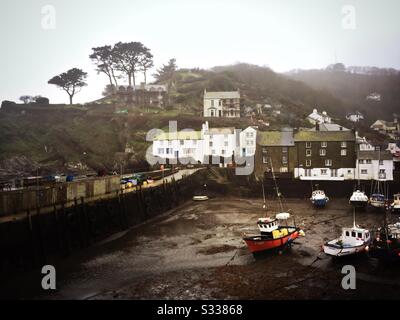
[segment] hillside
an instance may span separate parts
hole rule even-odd
[[[398,113],[400,109],[400,72],[392,69],[385,69],[361,67],[349,67],[342,70],[338,71],[328,69],[316,70],[297,70],[288,74],[291,79],[298,80],[303,82],[316,90],[325,90],[354,108],[350,111],[358,110],[364,113],[368,124],[372,124],[376,119],[393,120],[393,113]],[[381,101],[366,100],[366,97],[375,92],[381,94]]]
[[[108,96],[95,103],[71,106],[59,105],[13,105],[0,109],[0,176],[36,173],[38,166],[42,174],[58,172],[79,172],[87,170],[119,171],[122,166],[126,170],[147,168],[145,153],[150,144],[145,138],[148,131],[154,128],[167,129],[169,120],[177,120],[179,129],[190,128],[198,130],[205,120],[202,116],[204,90],[213,91],[240,90],[243,101],[243,109],[255,109],[256,104],[271,104],[272,110],[264,110],[262,115],[256,115],[234,119],[209,119],[211,126],[231,126],[243,128],[249,125],[259,125],[261,129],[265,129],[259,121],[268,122],[270,129],[278,129],[284,126],[298,127],[307,125],[305,118],[315,107],[325,110],[337,121],[348,126],[352,125],[343,120],[346,111],[351,110],[357,106],[353,99],[349,99],[345,102],[326,91],[313,89],[300,81],[278,74],[267,68],[246,64],[239,64],[230,66],[216,67],[211,70],[187,69],[178,70],[172,82],[168,83],[170,88],[168,105],[164,108],[130,105],[118,100],[118,96]],[[277,109],[281,113],[274,113]]]

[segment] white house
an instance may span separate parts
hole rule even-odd
[[[202,131],[204,142],[204,156],[211,156],[215,158],[218,157],[231,158],[235,155],[236,145],[236,133],[235,128],[231,127],[223,128],[209,128],[207,121],[206,123],[202,125]]]
[[[238,135],[239,142],[236,144],[237,146],[236,154],[242,157],[254,156],[255,155],[256,147],[257,127],[247,127],[245,130],[241,131]]]
[[[374,151],[375,149],[375,148],[370,142],[369,143],[365,137],[360,137],[358,134],[358,132],[356,132],[356,142],[357,150],[362,151]]]
[[[249,127],[242,131],[232,127],[220,128],[210,128],[207,121],[202,126],[201,131],[185,130],[174,132],[162,133],[156,136],[153,140],[152,154],[163,159],[173,160],[177,163],[208,163],[213,164],[226,165],[232,162],[234,156],[253,156],[255,152],[257,127]],[[221,157],[226,159],[221,162]]]
[[[204,94],[204,98],[203,113],[204,117],[222,117],[235,118],[240,117],[240,91],[224,92],[207,92],[205,89]]]
[[[364,118],[363,113],[362,115],[359,111],[355,111],[357,112],[349,113],[346,115],[346,119],[353,122],[359,122],[360,120],[364,120]]]
[[[200,131],[187,130],[183,130],[178,132],[164,132],[154,138],[153,143],[153,156],[159,157],[163,159],[176,160],[176,161],[185,159],[195,163],[203,161],[204,153],[204,140]]]
[[[324,111],[321,113],[319,113],[317,109],[313,109],[313,111],[307,118],[309,122],[315,125],[317,123],[321,124],[324,123],[331,123],[332,121],[331,117],[329,116],[328,115],[326,111]]]
[[[355,178],[362,180],[369,180],[392,181],[393,179],[393,159],[392,155],[388,152],[384,151],[359,151],[356,166]]]

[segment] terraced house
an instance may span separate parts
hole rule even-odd
[[[289,129],[285,131],[259,131],[257,134],[257,144],[255,164],[255,174],[259,177],[269,173],[274,172],[278,176],[282,176],[293,177],[294,169],[297,162],[296,159],[297,154],[293,137],[293,131]]]
[[[355,178],[356,154],[356,139],[354,131],[320,131],[300,131],[294,134],[294,140],[296,147],[296,166],[294,172],[294,177],[304,180],[350,180]]]

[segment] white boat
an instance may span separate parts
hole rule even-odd
[[[365,192],[359,190],[355,190],[350,198],[350,199],[349,203],[354,206],[357,207],[365,207],[368,203],[368,197],[365,193]]]
[[[342,235],[338,238],[325,243],[323,247],[325,254],[335,257],[347,256],[363,252],[368,251],[371,238],[369,230],[354,226],[351,228],[342,228]]]
[[[400,193],[396,194],[393,195],[394,198],[392,203],[391,204],[391,209],[395,212],[400,212]]]
[[[205,201],[209,199],[207,195],[206,197],[205,195],[203,196],[193,196],[193,201]]]
[[[329,198],[328,198],[323,190],[316,190],[312,192],[312,195],[310,199],[314,206],[318,207],[320,208],[325,206],[329,200]]]

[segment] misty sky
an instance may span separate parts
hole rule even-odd
[[[336,60],[349,65],[370,65],[400,69],[400,0],[394,0],[258,0],[234,1],[210,0],[107,0],[0,0],[0,100],[17,100],[22,95],[42,95],[50,98],[52,103],[68,103],[68,97],[66,93],[46,83],[50,78],[73,67],[81,68],[89,73],[88,84],[75,98],[75,102],[85,102],[100,98],[102,90],[107,83],[107,76],[97,74],[88,56],[92,47],[124,41],[140,41],[152,50],[155,58],[155,66],[159,66],[174,56],[179,67],[193,67],[208,68],[218,65],[231,64],[239,61],[270,66],[273,70],[281,72],[296,68],[322,68]],[[42,24],[42,7],[46,5],[53,5],[56,11],[56,29],[43,29]],[[352,5],[355,9],[355,28],[351,29],[341,9],[346,5]]]

